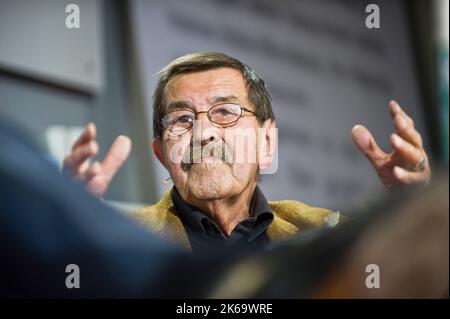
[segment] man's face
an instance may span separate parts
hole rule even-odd
[[[195,202],[199,200],[211,200],[235,197],[257,182],[258,166],[258,144],[257,133],[260,126],[255,116],[249,112],[243,112],[239,120],[229,125],[221,126],[210,121],[206,113],[198,114],[193,127],[182,135],[171,134],[169,130],[164,130],[161,141],[155,140],[153,146],[155,153],[163,164],[168,170],[175,186],[183,198],[189,202]],[[248,99],[245,81],[240,72],[231,68],[219,68],[211,70],[178,75],[170,80],[166,87],[165,96],[166,113],[178,109],[190,109],[195,112],[205,112],[215,105],[228,102],[233,103],[254,111],[255,109]],[[182,158],[192,159],[191,150],[195,150],[198,145],[202,151],[193,163],[183,164]],[[228,162],[224,155],[232,155],[232,163]],[[211,147],[213,145],[220,145],[220,151]]]

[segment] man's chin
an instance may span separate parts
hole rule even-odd
[[[227,164],[223,163],[200,163],[192,166],[188,173],[187,187],[189,192],[197,198],[204,200],[212,200],[221,198],[229,192],[229,188],[232,183],[232,178],[229,171],[225,171],[223,166]]]

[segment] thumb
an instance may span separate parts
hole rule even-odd
[[[131,141],[128,137],[121,135],[116,138],[106,155],[101,164],[102,166],[102,170],[108,179],[112,178],[127,159],[131,150],[131,145],[132,145]]]
[[[367,128],[361,125],[355,125],[352,130],[352,136],[353,140],[356,145],[360,150],[369,160],[374,166],[378,160],[388,155],[383,151],[380,148],[377,144],[374,138],[370,132]]]

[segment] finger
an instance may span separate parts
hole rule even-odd
[[[377,161],[383,158],[387,155],[377,144],[374,138],[368,129],[361,125],[355,125],[352,130],[352,136],[353,140],[356,145],[361,151],[369,160],[372,164],[376,165]]]
[[[423,148],[423,144],[421,135],[420,134],[414,127],[409,124],[407,120],[403,115],[399,114],[397,114],[394,120],[396,130],[401,137],[415,146],[419,148]]]
[[[408,142],[396,134],[392,134],[391,137],[391,144],[395,150],[402,158],[410,163],[413,167],[417,165],[423,155],[423,154],[419,149]]]
[[[102,167],[100,163],[100,162],[97,161],[93,163],[92,164],[87,170],[85,174],[85,179],[87,182],[96,176],[100,175],[102,172]]]
[[[116,138],[101,164],[103,172],[108,178],[112,178],[120,167],[121,167],[127,158],[131,150],[131,140],[127,137],[122,135]]]
[[[72,150],[90,141],[95,139],[96,137],[96,128],[95,124],[91,122],[92,123],[88,123],[82,134],[80,136],[75,142],[72,147]]]
[[[77,147],[70,155],[66,157],[63,163],[63,169],[70,170],[72,174],[76,174],[80,173],[82,167],[86,160],[98,154],[99,149],[98,145],[96,141],[92,141],[87,144]]]
[[[405,112],[395,100],[391,100],[389,104],[390,113],[392,118],[393,118],[394,120],[397,115],[402,115],[406,120],[410,126],[414,127],[414,122],[412,118]]]
[[[429,180],[428,175],[422,172],[412,172],[405,170],[405,169],[398,166],[395,166],[393,172],[394,175],[398,182],[409,185],[424,183],[427,183]]]

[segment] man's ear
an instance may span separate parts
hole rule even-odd
[[[152,141],[152,148],[155,155],[163,166],[165,167],[164,160],[163,162],[163,157],[162,144],[161,139],[155,137]]]
[[[267,119],[263,124],[259,130],[259,135],[258,133],[259,141],[259,169],[264,170],[269,169],[274,159],[277,143],[277,131],[276,124],[274,119]]]

